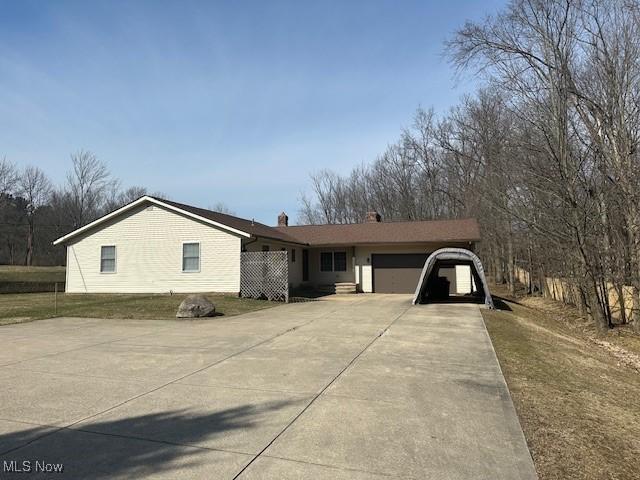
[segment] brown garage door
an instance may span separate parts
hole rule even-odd
[[[422,269],[429,254],[372,254],[373,280],[373,291],[377,293],[414,293],[417,286]]]

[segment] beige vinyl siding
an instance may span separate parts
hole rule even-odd
[[[88,233],[67,247],[67,280],[66,291],[72,293],[163,293],[171,291],[178,292],[239,292],[240,278],[240,261],[241,239],[235,235],[158,206],[145,204],[118,217]],[[198,272],[182,272],[183,243],[200,243],[200,267]],[[102,245],[116,245],[116,273],[100,273],[100,253]]]

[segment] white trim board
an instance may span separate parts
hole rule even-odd
[[[143,203],[148,202],[154,204],[197,220],[233,233],[239,236],[250,238],[251,234],[220,223],[168,204],[146,195],[88,224],[73,231],[66,235],[55,240],[52,245],[57,245],[65,242],[93,228],[134,208]]]

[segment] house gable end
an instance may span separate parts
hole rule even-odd
[[[73,239],[82,238],[94,232],[99,229],[118,221],[122,216],[129,212],[137,210],[136,208],[146,204],[157,206],[171,212],[211,226],[235,235],[239,237],[252,237],[249,233],[240,230],[210,219],[205,218],[192,212],[187,211],[149,196],[144,196],[80,228],[75,230],[64,236],[59,238],[52,243],[56,245],[68,243]]]

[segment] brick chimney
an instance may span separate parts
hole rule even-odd
[[[285,212],[282,212],[278,217],[278,227],[284,227],[288,226],[288,217]]]
[[[377,223],[381,222],[381,216],[378,212],[374,211],[368,211],[366,217],[366,223]]]

